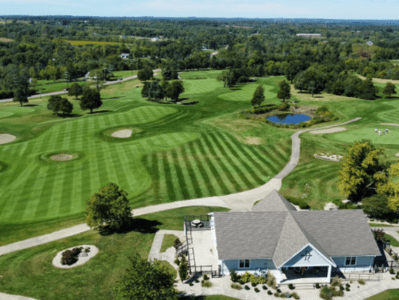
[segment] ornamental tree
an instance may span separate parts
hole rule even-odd
[[[98,230],[107,227],[112,230],[119,230],[130,222],[132,217],[131,210],[128,199],[127,198],[128,194],[122,190],[114,183],[110,183],[103,187],[99,192],[94,194],[87,202],[85,212],[87,225]]]
[[[93,109],[97,109],[101,107],[103,103],[102,102],[100,93],[98,90],[89,88],[90,87],[86,87],[83,92],[80,103],[80,107],[83,111],[84,110],[90,109],[90,113],[93,113]]]
[[[255,91],[252,98],[251,103],[252,106],[258,105],[259,108],[261,104],[265,100],[264,89],[263,85],[258,85],[258,86]]]

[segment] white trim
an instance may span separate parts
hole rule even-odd
[[[350,266],[348,267],[356,267],[357,265],[357,256],[350,256],[346,256],[344,260],[344,266],[346,267]],[[355,263],[353,264],[349,264],[349,266],[346,262],[348,257],[349,258],[350,258],[351,261],[353,257],[355,258]]]
[[[327,265],[333,265],[331,266],[337,267],[337,266],[333,260],[331,259],[333,258],[328,258],[319,251],[310,243],[309,243],[306,245],[297,252],[287,260],[275,269],[279,269],[284,265],[290,260],[297,255],[304,249],[309,246],[325,259],[329,264]],[[324,265],[318,265],[321,266],[326,266]]]
[[[238,259],[238,263],[237,270],[246,270],[251,269],[251,259]],[[240,266],[240,261],[243,260],[244,260],[244,266],[242,269]],[[246,269],[245,265],[245,261],[247,260],[249,261],[249,265]]]

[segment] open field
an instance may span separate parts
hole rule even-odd
[[[1,37],[0,38],[0,42],[12,42],[15,40],[12,39]]]
[[[115,42],[97,41],[81,41],[71,40],[67,40],[65,41],[75,46],[88,45],[86,44],[99,45],[111,45],[120,44]]]
[[[0,257],[0,267],[1,271],[0,284],[0,291],[5,293],[29,296],[39,300],[68,299],[106,300],[115,299],[113,289],[117,280],[127,267],[128,263],[128,257],[138,252],[143,258],[147,259],[156,231],[160,229],[183,230],[184,215],[206,214],[213,211],[227,211],[226,209],[209,207],[188,207],[137,217],[130,231],[126,233],[107,235],[103,236],[95,231],[91,231],[58,241],[6,255]],[[52,260],[57,253],[64,249],[83,244],[91,244],[99,248],[99,253],[87,263],[81,266],[69,269],[57,269],[52,264]]]
[[[114,71],[112,72],[114,76],[115,79],[122,78],[131,77],[129,76],[137,75],[138,71],[136,70],[126,70],[124,71]]]
[[[68,87],[69,87],[75,82],[83,86],[87,84],[87,82],[85,81],[78,81],[68,82],[68,83],[63,79],[59,79],[61,80],[56,80],[55,82],[52,80],[39,80],[37,81],[37,85],[34,87],[37,89],[37,93],[38,95],[41,90],[41,93],[48,93],[57,91],[61,91]]]
[[[290,131],[276,128],[253,121],[238,119],[237,111],[250,107],[251,94],[242,93],[238,100],[233,95],[249,88],[254,88],[255,84],[240,87],[236,90],[230,90],[214,79],[185,81],[186,92],[180,98],[199,101],[199,104],[190,106],[152,103],[141,98],[141,90],[134,87],[140,82],[135,80],[108,87],[102,91],[104,105],[94,115],[80,110],[79,102],[68,96],[74,106],[73,117],[64,119],[55,116],[46,109],[47,99],[30,100],[30,106],[19,107],[16,103],[1,103],[0,133],[8,133],[17,136],[16,142],[0,146],[0,160],[9,167],[0,172],[0,225],[8,231],[0,240],[0,245],[41,233],[46,229],[40,223],[58,219],[60,224],[67,225],[81,220],[86,200],[96,191],[109,182],[114,182],[127,191],[133,208],[173,201],[228,194],[254,188],[265,183],[282,169],[288,161],[291,150]],[[112,129],[135,128],[135,133],[129,139],[111,138]],[[53,161],[48,158],[59,153],[72,153],[78,157],[74,160],[62,162]],[[241,133],[228,126],[218,126],[225,119],[240,123]],[[276,85],[276,78],[258,79],[265,85]],[[26,233],[22,233],[23,224],[35,224]],[[256,145],[246,140],[248,136],[258,139]],[[267,101],[279,103],[275,95]],[[55,222],[54,228],[61,229]]]

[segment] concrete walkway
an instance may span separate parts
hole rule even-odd
[[[155,260],[153,259],[162,260],[167,260],[162,257],[161,249],[163,241],[165,234],[174,235],[178,237],[181,241],[185,240],[184,232],[182,231],[168,230],[160,230],[156,233],[148,258],[148,260]]]

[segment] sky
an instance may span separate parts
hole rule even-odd
[[[142,0],[64,0],[0,0],[0,15],[62,15],[85,16],[132,17],[150,16],[159,17],[219,17],[230,18],[234,17],[249,18],[313,18],[336,19],[367,19],[396,20],[399,15],[399,0],[251,0],[247,1],[243,0]]]

